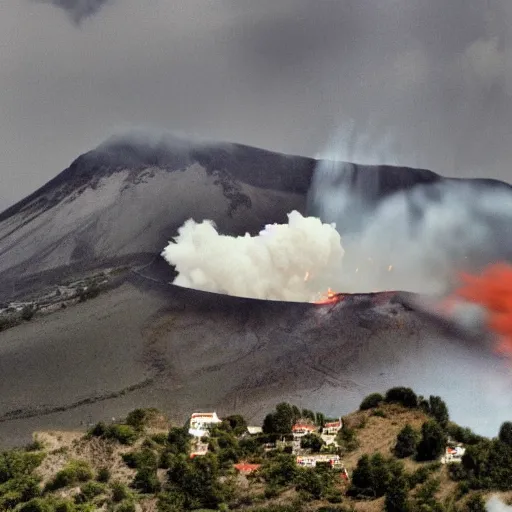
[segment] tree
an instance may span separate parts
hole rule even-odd
[[[389,403],[399,403],[405,407],[412,408],[416,408],[418,405],[418,397],[411,388],[401,387],[396,387],[389,389],[386,393],[385,401]]]
[[[385,512],[408,512],[411,510],[408,498],[408,494],[409,488],[407,480],[403,475],[399,475],[390,482],[388,491],[387,491],[385,499]]]
[[[447,439],[443,429],[441,427],[435,420],[425,422],[422,426],[422,436],[417,448],[417,459],[425,461],[430,460],[434,460],[441,456],[445,451]]]
[[[446,428],[448,424],[449,420],[449,414],[447,406],[445,402],[438,396],[430,396],[429,401],[429,414],[438,422],[441,427]]]
[[[314,422],[316,421],[316,417],[314,412],[311,410],[307,409],[303,409],[301,413],[301,417],[305,419],[308,419]]]
[[[298,472],[295,478],[296,484],[296,489],[299,491],[303,491],[310,495],[313,499],[320,499],[323,493],[325,485],[324,481],[321,475],[313,469],[305,468],[301,468]]]
[[[384,397],[379,393],[373,393],[364,398],[359,407],[360,410],[367,410],[378,406],[384,401]]]
[[[322,427],[324,426],[326,422],[326,418],[324,414],[320,412],[317,412],[316,414],[315,423],[318,427]]]
[[[268,485],[280,487],[291,484],[293,482],[298,470],[295,458],[294,456],[286,454],[280,454],[274,458],[266,461],[261,469],[261,473]]]
[[[184,454],[188,455],[190,448],[190,444],[192,437],[188,432],[186,428],[172,427],[169,432],[167,440],[169,446],[168,451],[174,454]]]
[[[392,481],[397,478],[403,475],[404,471],[402,463],[392,459],[384,458],[379,452],[371,456],[364,455],[359,459],[352,476],[352,485],[349,493],[356,496],[360,495],[374,498],[378,498],[386,494]]]
[[[273,433],[280,434],[286,434],[291,433],[293,425],[300,417],[301,413],[298,408],[287,403],[281,403],[276,406],[275,412],[270,413],[264,418],[263,427],[263,431],[269,434]]]
[[[305,449],[309,449],[313,452],[316,453],[320,452],[321,448],[325,443],[321,437],[315,434],[307,434],[301,438],[301,448]]]
[[[228,423],[232,431],[235,436],[239,436],[243,434],[247,431],[247,423],[243,416],[239,415],[232,415],[225,418],[224,421]]]
[[[395,455],[399,458],[404,458],[412,456],[416,451],[416,447],[418,440],[418,436],[417,432],[413,429],[411,425],[407,424],[398,434],[396,444],[394,450]]]
[[[508,421],[502,424],[500,428],[499,435],[499,440],[503,443],[507,444],[507,445],[512,447],[512,422]]]

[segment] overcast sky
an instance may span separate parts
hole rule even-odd
[[[490,176],[512,181],[512,0],[144,0],[0,0],[0,211],[29,193],[68,166],[73,159],[115,133],[134,127],[176,131],[213,139],[236,141],[284,152],[315,156],[336,149],[339,157],[364,162],[381,162],[426,167],[449,176]]]

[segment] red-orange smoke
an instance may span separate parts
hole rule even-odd
[[[488,319],[488,327],[501,338],[500,344],[498,348],[499,352],[507,355],[512,356],[512,266],[504,263],[489,266],[480,276],[469,275],[465,274],[461,276],[464,283],[454,294],[464,299],[481,305],[485,307],[489,316]]]

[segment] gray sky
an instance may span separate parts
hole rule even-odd
[[[426,167],[446,175],[496,177],[512,182],[512,44],[511,39],[512,1],[506,0],[146,0],[4,0],[0,9],[0,210],[20,199],[65,168],[77,156],[113,134],[136,126],[241,142],[280,151],[315,156],[335,149],[338,157],[369,163],[383,162]]]

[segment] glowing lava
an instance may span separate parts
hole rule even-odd
[[[334,304],[343,300],[343,294],[334,292],[333,290],[329,288],[327,292],[318,300],[313,302],[316,304]]]
[[[488,315],[488,328],[500,337],[500,344],[497,351],[512,357],[512,266],[504,263],[489,266],[479,277],[465,274],[461,277],[464,283],[455,293],[456,296],[471,302],[476,303],[486,308]]]

